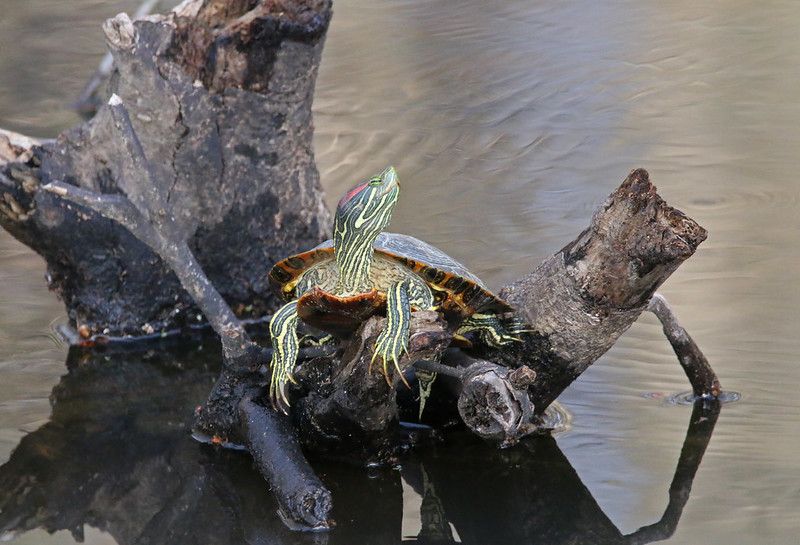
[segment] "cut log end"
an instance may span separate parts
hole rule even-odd
[[[543,411],[573,380],[609,349],[646,308],[656,289],[694,252],[707,235],[706,231],[696,222],[660,198],[645,169],[633,170],[595,214],[589,227],[574,240],[526,276],[503,289],[500,295],[514,305],[531,327],[532,332],[525,336],[525,343],[500,354],[481,354],[485,358],[513,365],[516,360],[526,363],[544,379],[532,395],[537,412]]]
[[[524,366],[518,370],[512,371],[487,362],[476,362],[469,367],[462,383],[462,390],[457,403],[459,414],[468,428],[482,438],[498,442],[502,446],[511,446],[535,429],[534,420],[534,407],[527,392],[535,380],[536,373]]]
[[[580,283],[584,295],[597,303],[617,308],[631,308],[646,305],[654,290],[686,259],[692,255],[707,236],[707,231],[696,222],[668,204],[660,197],[644,168],[632,171],[616,191],[609,196],[604,205],[595,215],[589,228],[584,234],[562,250],[565,264]]]

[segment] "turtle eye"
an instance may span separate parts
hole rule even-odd
[[[381,184],[382,183],[382,179],[378,177],[377,177],[370,180],[369,183],[370,186],[377,186]]]

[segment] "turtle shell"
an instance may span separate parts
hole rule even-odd
[[[511,306],[490,291],[479,278],[466,269],[466,267],[434,246],[408,235],[392,233],[380,233],[373,246],[377,253],[409,269],[426,281],[437,294],[443,308],[465,316],[478,312],[509,312],[514,310]],[[304,272],[316,263],[333,258],[334,249],[332,240],[327,240],[311,250],[291,256],[277,263],[270,272],[269,277],[272,284],[280,290],[285,299],[292,299],[297,282]]]

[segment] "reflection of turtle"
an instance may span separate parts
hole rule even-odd
[[[387,320],[377,339],[373,359],[382,359],[384,374],[389,382],[387,365],[391,359],[399,373],[398,359],[407,348],[411,310],[440,310],[449,320],[462,323],[456,334],[474,333],[479,341],[494,346],[502,346],[518,339],[514,336],[521,331],[519,322],[513,318],[502,318],[502,314],[513,310],[508,304],[487,290],[483,283],[462,265],[431,245],[409,236],[382,232],[388,223],[399,194],[399,185],[395,169],[390,166],[379,175],[354,187],[339,202],[335,215],[334,238],[309,251],[286,258],[271,268],[270,279],[289,302],[276,312],[270,323],[273,350],[270,394],[274,404],[288,403],[285,389],[296,361],[299,344],[296,331],[298,317],[311,326],[339,335],[345,335],[353,331],[370,316],[385,309]]]

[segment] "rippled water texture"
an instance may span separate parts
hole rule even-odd
[[[315,104],[317,160],[331,204],[348,185],[392,162],[399,169],[404,191],[391,228],[427,239],[463,261],[492,286],[501,286],[562,246],[587,225],[592,212],[634,166],[647,167],[662,196],[707,227],[710,237],[662,289],[717,371],[725,388],[741,392],[742,400],[724,406],[670,544],[796,543],[800,532],[799,356],[800,190],[796,173],[800,166],[800,2],[665,1],[574,2],[451,0],[337,1],[320,73]],[[471,443],[438,451],[424,462],[408,460],[400,481],[381,476],[372,481],[338,469],[329,478],[366,490],[361,510],[403,514],[369,538],[371,525],[345,522],[335,542],[397,543],[418,533],[430,504],[424,491],[434,483],[455,539],[485,545],[488,535],[524,543],[557,542],[537,526],[513,532],[497,506],[482,512],[474,506],[495,500],[504,466],[551,476],[517,492],[513,501],[530,506],[547,494],[575,509],[575,519],[562,513],[557,521],[567,536],[585,518],[627,534],[662,517],[692,411],[672,398],[689,387],[655,319],[646,315],[560,399],[572,414],[571,429],[550,442],[532,441],[525,450],[499,455]],[[0,13],[0,126],[39,136],[50,136],[78,121],[64,106],[75,96],[103,53],[99,21],[121,9],[134,10],[136,2],[5,0]],[[66,348],[53,339],[49,324],[64,314],[61,305],[45,288],[42,260],[0,232],[0,464],[23,437],[46,423],[51,414],[48,396],[65,371]],[[193,443],[161,447],[188,467],[210,468]],[[114,543],[113,530],[134,522],[122,520],[83,529],[87,544]],[[247,464],[214,460],[234,483],[256,482]],[[66,530],[50,536],[40,529],[18,537],[19,543],[74,543]],[[261,521],[259,491],[244,495],[237,516]],[[245,523],[237,540],[259,534]],[[583,535],[581,543],[603,542]]]

